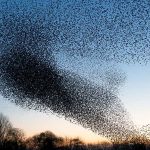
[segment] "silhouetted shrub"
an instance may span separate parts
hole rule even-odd
[[[51,149],[51,150],[56,148],[60,146],[63,141],[63,139],[59,137],[58,137],[51,132],[49,131],[45,131],[47,132],[44,132],[34,136],[31,138],[27,140],[28,149],[43,150],[47,150]]]

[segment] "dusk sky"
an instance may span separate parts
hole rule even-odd
[[[88,129],[84,129],[81,125],[74,124],[67,121],[62,117],[59,117],[54,114],[48,113],[44,113],[36,111],[21,108],[10,102],[5,99],[1,95],[0,100],[0,109],[2,113],[9,117],[14,126],[20,128],[24,130],[27,136],[31,136],[42,131],[49,130],[60,136],[75,137],[79,137],[84,140],[88,142],[95,142],[103,140],[102,136],[99,136]],[[149,76],[150,72],[150,65],[133,64],[129,65],[123,64],[119,66],[126,74],[126,78],[125,82],[120,89],[119,94],[120,98],[130,115],[135,124],[140,127],[144,125],[150,124],[149,115],[150,117],[150,108],[149,110],[150,103],[149,98],[150,100],[150,80]],[[92,69],[92,68],[87,62],[83,61],[71,61],[75,63],[69,67],[69,62],[64,55],[59,55],[59,62],[63,68],[66,68],[71,71],[74,67],[74,71],[80,73],[83,77],[85,74],[89,74],[89,78],[96,76],[93,81],[99,83],[98,76],[96,69],[98,66]],[[80,71],[78,65],[80,64],[82,66]],[[92,61],[88,63],[94,65]],[[89,73],[92,72],[92,75]]]
[[[5,7],[3,11],[4,19],[4,31],[2,39],[2,51],[0,51],[0,59],[6,53],[10,51],[13,46],[18,48],[22,47],[31,54],[38,56],[37,60],[43,62],[51,59],[53,54],[56,62],[56,69],[66,72],[72,73],[70,76],[77,75],[81,78],[102,88],[105,87],[106,93],[117,95],[123,105],[122,110],[126,109],[129,114],[130,118],[134,123],[139,128],[150,123],[150,107],[150,58],[149,54],[150,44],[149,40],[150,38],[150,10],[149,3],[140,1],[140,2],[129,1],[130,5],[126,2],[118,1],[114,0],[101,2],[97,1],[70,1],[66,0],[57,2],[45,0],[45,3],[39,0],[39,5],[33,4],[32,6],[32,1],[23,1],[17,0],[14,3],[10,3],[8,9],[6,5],[6,9],[11,15],[12,11],[20,20],[18,21],[13,15],[8,17],[14,24],[8,24],[9,32],[5,26],[5,17]],[[79,85],[76,96],[69,95],[71,90],[66,86],[72,84],[73,89],[77,88],[73,84],[76,80],[72,82],[66,83],[59,89],[55,89],[54,94],[57,93],[56,98],[64,97],[59,101],[64,100],[63,107],[57,108],[60,114],[56,114],[51,112],[40,112],[37,110],[30,110],[27,108],[22,108],[16,105],[0,95],[0,112],[7,116],[15,127],[23,129],[28,137],[43,131],[49,130],[59,136],[68,137],[79,137],[87,142],[95,142],[105,140],[105,138],[91,131],[90,128],[96,131],[102,131],[97,129],[97,122],[103,125],[107,123],[100,120],[91,124],[87,121],[105,116],[102,120],[108,119],[108,130],[111,132],[111,126],[116,118],[111,120],[112,114],[110,117],[105,114],[107,110],[100,116],[101,108],[95,109],[96,101],[89,93],[87,94]],[[37,91],[39,83],[45,83],[47,80],[35,83],[37,79],[43,79],[42,73],[34,80],[37,70],[31,65],[29,70],[34,72],[33,76],[27,73],[35,85],[33,91],[31,91],[31,98],[33,95],[33,106],[38,98],[41,100],[39,105],[48,106],[51,110],[50,101],[40,98],[44,96]],[[12,63],[4,59],[4,64],[9,65],[1,72],[0,76],[3,80],[5,70],[9,75],[16,74],[11,78],[14,84],[16,77],[21,76],[16,73],[18,68],[23,70],[20,64],[14,69],[16,72],[11,74],[6,68]],[[79,124],[74,124],[63,118],[62,114],[70,116],[70,111],[73,115],[72,119],[76,119]],[[64,104],[67,96],[74,102],[72,106],[68,107]],[[75,112],[75,102],[82,101],[77,104],[83,104],[79,111]],[[22,57],[18,59],[26,60],[25,64],[28,64],[28,58],[20,53]],[[109,105],[113,107],[115,102],[110,97],[110,103],[106,109],[108,109]],[[91,105],[92,110],[85,108],[95,100],[94,105]],[[86,126],[88,124],[89,129],[82,128],[82,123]],[[31,13],[35,18],[30,17],[31,22],[27,20]],[[86,112],[90,112],[92,117],[88,118]],[[22,31],[22,25],[26,24],[24,31]],[[47,96],[53,99],[53,93],[52,94]],[[42,23],[41,17],[46,16]],[[117,103],[115,108],[122,106]],[[3,87],[1,84],[1,93],[3,93]],[[46,44],[46,51],[42,52]],[[52,79],[59,79],[60,75]],[[42,90],[49,87],[42,86]],[[34,36],[40,39],[33,40]],[[67,92],[66,97],[61,95]],[[36,21],[38,29],[34,26]],[[25,89],[25,93],[28,93],[28,89]],[[19,37],[24,35],[25,39]],[[19,78],[18,83],[23,80]],[[20,8],[14,7],[17,4]],[[27,14],[24,16],[24,9]],[[6,34],[10,32],[10,37]],[[15,59],[14,54],[11,59]],[[31,60],[33,55],[29,55]],[[61,80],[61,84],[66,80]],[[22,84],[20,89],[24,89]],[[89,98],[88,102],[84,99]],[[29,82],[26,88],[31,84]],[[70,105],[69,100],[66,103]],[[7,85],[9,86],[16,87],[13,85]],[[83,96],[78,97],[81,93]],[[84,113],[83,118],[81,112]],[[34,28],[37,33],[34,33]],[[9,95],[6,91],[6,96]],[[82,106],[85,109],[82,111]],[[42,54],[41,57],[37,55]],[[85,88],[88,87],[86,83]],[[24,42],[23,47],[21,44]],[[49,63],[47,65],[53,65]],[[109,82],[111,82],[108,87]]]

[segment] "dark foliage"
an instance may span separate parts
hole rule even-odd
[[[147,140],[147,143],[143,143],[145,142],[138,139],[130,141],[131,142],[127,141],[121,142],[123,141],[117,141],[123,143],[118,143],[116,142],[112,143],[108,142],[108,141],[97,144],[86,144],[81,140],[78,138],[76,138],[72,139],[59,137],[57,136],[53,133],[49,131],[46,131],[39,134],[33,136],[29,138],[25,138],[25,136],[22,130],[15,128],[11,125],[12,126],[4,130],[1,128],[0,127],[1,136],[3,139],[1,137],[0,144],[0,150],[150,150],[150,140]],[[0,119],[1,127],[3,124],[3,126],[7,124],[11,124],[7,117],[5,117],[2,113]]]

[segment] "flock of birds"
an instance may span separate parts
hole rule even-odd
[[[69,120],[108,138],[113,141],[117,139],[121,140],[128,139],[135,137],[140,137],[141,135],[147,139],[150,136],[138,130],[132,121],[127,111],[119,98],[118,93],[120,85],[124,80],[124,73],[118,70],[114,70],[113,65],[110,68],[109,64],[126,63],[142,63],[147,64],[150,60],[150,44],[149,40],[150,32],[150,5],[149,1],[143,0],[136,1],[132,0],[108,0],[104,1],[94,0],[96,1],[84,0],[33,0],[1,0],[0,3],[0,76],[0,94],[17,105],[25,108],[34,109],[40,111],[48,111],[64,117]],[[101,77],[108,84],[97,84],[86,78],[74,72],[59,67],[55,56],[59,53],[67,53],[67,56],[76,59],[98,59],[101,65],[101,70],[105,70],[105,65],[109,66],[108,72]]]

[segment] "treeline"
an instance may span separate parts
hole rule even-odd
[[[26,138],[24,133],[21,129],[15,128],[12,125],[8,118],[1,113],[0,114],[0,150],[71,150],[75,149],[78,150],[85,150],[89,149],[89,148],[94,150],[98,149],[100,150],[105,148],[111,146],[107,143],[98,144],[92,145],[88,144],[88,145],[78,138],[71,139],[69,138],[64,138],[56,136],[55,134],[49,131],[46,131],[39,134],[33,136],[29,138]]]
[[[135,144],[124,143],[118,144],[117,142],[115,143],[111,143],[105,142],[98,144],[86,144],[81,140],[78,138],[76,138],[72,139],[59,137],[49,131],[43,132],[39,134],[33,136],[29,138],[26,138],[24,132],[21,130],[17,128],[14,128],[10,122],[7,117],[0,113],[0,150],[150,150],[150,147],[147,145],[143,143],[133,143]]]

